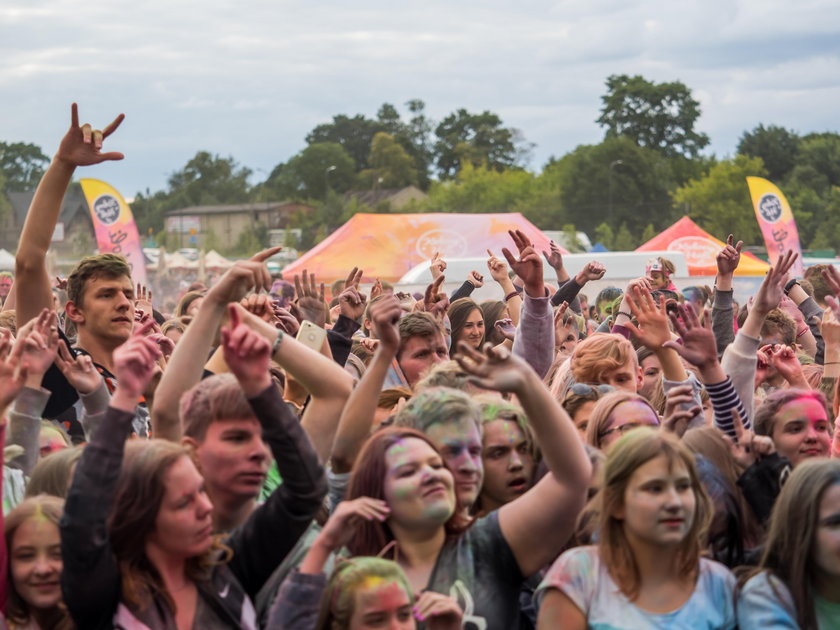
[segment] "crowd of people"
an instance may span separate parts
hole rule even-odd
[[[745,305],[734,304],[733,281],[743,246],[731,236],[717,258],[716,286],[676,290],[670,260],[651,259],[645,276],[587,299],[584,288],[606,272],[595,260],[570,278],[558,247],[539,253],[522,231],[449,296],[442,292],[447,263],[437,255],[430,263],[434,280],[422,296],[407,295],[355,268],[328,290],[311,273],[292,278],[272,277],[265,263],[278,249],[257,252],[210,283],[190,286],[170,313],[146,287],[136,284],[125,258],[111,253],[84,257],[58,286],[48,278],[46,256],[63,196],[77,168],[123,157],[102,144],[120,126],[122,115],[101,131],[80,123],[74,104],[71,125],[36,192],[21,234],[14,277],[0,277],[0,435],[5,439],[0,584],[3,622],[9,629],[126,629],[431,630],[784,628],[840,628],[840,441],[834,439],[840,369],[840,273],[832,266],[809,268],[803,279],[790,276],[795,254],[783,254]],[[469,296],[486,281],[497,284],[498,299],[478,303]],[[556,272],[556,285],[544,282],[545,264]]]

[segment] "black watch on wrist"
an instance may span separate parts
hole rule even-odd
[[[800,286],[796,278],[792,278],[794,279],[789,280],[784,287],[784,294],[787,296],[794,285]]]

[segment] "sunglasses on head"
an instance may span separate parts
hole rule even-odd
[[[583,396],[588,396],[595,392],[602,394],[606,394],[615,391],[615,388],[609,385],[605,384],[574,383],[569,389],[570,392],[576,395]]]

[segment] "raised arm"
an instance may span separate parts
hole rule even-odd
[[[283,402],[278,389],[271,380],[268,368],[273,346],[269,341],[242,321],[242,314],[250,314],[237,303],[229,305],[229,327],[222,328],[222,344],[225,361],[237,379],[262,429],[262,434],[276,461],[283,482],[231,537],[229,543],[235,553],[230,566],[247,592],[254,598],[271,574],[295,545],[319,510],[327,490],[325,475],[316,453],[296,417]],[[282,336],[274,346],[274,354],[284,354],[291,339]]]
[[[718,355],[722,354],[726,347],[734,340],[733,313],[733,275],[739,264],[743,241],[734,242],[734,236],[730,234],[724,247],[716,256],[717,272],[714,288],[714,295],[712,313],[712,326],[716,340]]]
[[[362,446],[369,436],[377,407],[378,397],[381,391],[389,369],[396,356],[400,341],[398,327],[399,318],[402,312],[399,301],[393,295],[382,299],[371,307],[370,314],[379,343],[372,359],[365,373],[349,397],[340,418],[331,457],[333,471],[337,473],[349,473]]]
[[[128,341],[114,350],[113,359],[117,386],[104,422],[85,449],[77,465],[68,494],[60,526],[63,567],[61,578],[64,602],[78,628],[105,628],[112,618],[121,597],[121,576],[119,567],[110,547],[107,522],[115,497],[127,439],[131,432],[136,402],[151,378],[155,363],[160,353],[156,344],[143,336],[150,324],[145,324],[132,334]]]
[[[488,248],[487,252],[489,257],[487,263],[488,269],[493,279],[500,287],[503,293],[505,302],[514,325],[516,327],[519,323],[522,300],[513,283],[508,274],[508,268],[504,261],[498,258]]]
[[[116,152],[101,153],[103,140],[113,133],[125,117],[121,114],[102,131],[92,129],[90,124],[79,125],[78,109],[75,103],[71,107],[71,126],[61,142],[58,150],[37,188],[23,226],[16,256],[14,292],[17,321],[19,326],[36,317],[43,308],[52,309],[52,297],[50,281],[46,267],[46,256],[61,208],[63,198],[76,167],[96,164],[110,160],[121,160],[125,156]]]
[[[171,356],[154,398],[152,413],[152,426],[155,437],[179,442],[182,434],[179,412],[180,397],[201,380],[204,364],[203,358],[209,355],[215,337],[224,316],[228,303],[237,302],[250,290],[270,289],[271,279],[264,261],[279,251],[280,247],[264,250],[248,260],[236,262],[210,290],[201,305],[197,314],[187,328]]]
[[[472,375],[472,380],[481,387],[515,394],[527,416],[549,472],[536,486],[517,499],[499,508],[499,524],[523,575],[532,575],[556,557],[573,532],[578,515],[584,505],[591,474],[591,465],[574,424],[537,375],[527,364],[504,349],[493,349],[487,343],[484,355],[461,342],[457,359],[462,368]]]

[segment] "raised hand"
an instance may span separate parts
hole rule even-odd
[[[463,613],[457,602],[452,597],[432,591],[424,591],[419,597],[412,609],[414,616],[419,622],[426,622],[427,630],[461,630]]]
[[[503,248],[502,252],[511,268],[524,283],[526,293],[533,298],[541,298],[545,296],[542,261],[527,236],[519,230],[508,231],[518,250],[519,256],[515,258],[507,248]]]
[[[682,340],[682,344],[669,340],[662,345],[672,349],[688,362],[702,370],[718,363],[716,340],[711,327],[711,318],[707,314],[701,323],[691,304],[677,304],[678,314],[670,311],[669,316],[675,331]]]
[[[55,312],[45,308],[37,317],[26,324],[19,330],[16,344],[21,346],[20,356],[23,363],[28,366],[28,386],[35,387],[40,387],[43,376],[53,362],[56,353],[58,342],[58,336]]]
[[[371,289],[370,294],[371,301],[383,293],[383,289],[382,285],[381,280],[377,278],[374,283]]]
[[[69,129],[60,144],[56,157],[60,161],[72,167],[98,164],[107,161],[124,159],[124,154],[117,152],[101,153],[103,140],[111,135],[120,125],[125,118],[124,114],[120,114],[103,130],[94,130],[90,124],[79,125],[78,105],[74,102],[71,106],[71,124]]]
[[[550,251],[543,250],[543,255],[549,266],[559,273],[563,269],[564,265],[562,253],[558,245],[552,240],[550,242]]]
[[[483,353],[469,346],[464,342],[458,342],[458,353],[455,358],[459,365],[470,375],[469,380],[482,388],[505,392],[521,394],[528,381],[528,373],[533,370],[528,364],[504,347],[494,347],[488,343],[484,345]]]
[[[275,318],[274,311],[274,304],[269,295],[254,293],[245,297],[238,303],[246,310],[258,317],[264,321],[273,323]]]
[[[363,274],[363,270],[355,267],[350,271],[345,281],[344,290],[354,288],[358,290],[360,285]]]
[[[760,384],[764,382],[768,375],[770,364],[770,354],[769,350],[772,346],[768,345],[758,349],[756,356],[757,360],[755,374],[755,387],[757,388]]]
[[[175,343],[173,340],[162,333],[158,332],[153,332],[147,336],[158,345],[163,357],[169,357],[174,351],[175,347]]]
[[[792,251],[787,251],[777,260],[777,264],[770,269],[761,284],[752,305],[752,309],[758,309],[757,312],[765,315],[778,306],[784,293],[784,286],[787,280],[788,273],[799,254]]]
[[[135,311],[141,310],[149,314],[153,314],[152,291],[145,285],[139,282],[136,284],[135,299]]]
[[[310,321],[322,328],[325,327],[328,307],[325,298],[325,287],[324,283],[316,284],[315,273],[307,274],[307,270],[303,269],[302,278],[296,275],[294,277],[297,298],[297,305],[300,313],[303,319]]]
[[[237,261],[211,288],[208,292],[205,301],[210,301],[220,306],[226,306],[232,302],[238,302],[251,290],[258,294],[261,290],[269,291],[272,283],[270,274],[265,263],[267,259],[281,251],[282,247],[275,247],[260,251],[248,260]]]
[[[341,501],[330,516],[317,538],[317,545],[332,551],[337,550],[346,545],[355,533],[358,525],[365,521],[376,521],[383,522],[390,516],[390,509],[385,501],[368,497],[360,497],[353,500]]]
[[[424,296],[423,306],[423,310],[431,314],[441,322],[446,315],[450,304],[448,296],[440,290],[445,278],[442,274],[431,284],[427,286]]]
[[[489,257],[487,263],[491,276],[498,284],[510,280],[508,274],[508,267],[504,262],[493,254],[488,248],[487,252]]]
[[[730,234],[724,247],[716,256],[717,269],[719,276],[731,276],[737,268],[739,264],[743,245],[743,241],[734,242],[734,236]]]
[[[268,387],[272,383],[269,371],[269,365],[271,357],[271,346],[268,340],[243,322],[243,315],[248,312],[238,304],[228,305],[229,325],[221,329],[221,338],[224,358],[226,363],[239,382],[247,398],[252,398]]]
[[[674,433],[681,438],[687,429],[690,422],[696,415],[702,413],[702,409],[696,404],[688,408],[683,407],[694,402],[693,387],[690,385],[680,385],[670,389],[666,395],[665,411],[663,420],[661,426],[662,430]]]
[[[483,287],[484,279],[482,275],[477,272],[478,271],[472,270],[468,275],[466,281],[473,285],[475,289]]]
[[[102,377],[96,369],[90,356],[80,353],[73,357],[64,341],[60,340],[58,346],[58,351],[55,358],[55,364],[73,388],[81,394],[92,394],[102,383]]]
[[[805,381],[801,364],[798,359],[794,350],[790,347],[785,345],[777,344],[770,349],[769,359],[770,363],[782,376],[787,382],[793,386],[799,386],[803,385],[807,388],[807,381]]]
[[[373,328],[381,347],[391,354],[396,355],[400,344],[400,337],[398,325],[403,311],[398,299],[393,296],[387,296],[371,306],[369,315],[373,324]]]
[[[826,303],[833,312],[836,318],[840,321],[840,273],[834,265],[829,265],[820,272],[827,284],[829,289],[833,295],[827,295],[825,299]]]
[[[494,325],[495,329],[507,340],[511,341],[515,340],[516,328],[511,318],[504,318],[495,322]]]
[[[665,343],[671,339],[670,330],[668,323],[669,319],[665,307],[665,301],[661,299],[658,307],[654,301],[650,291],[637,285],[633,289],[633,293],[626,296],[626,300],[637,325],[630,321],[624,324],[639,342],[654,351],[663,347]]]
[[[744,469],[749,468],[757,459],[775,453],[775,446],[770,436],[758,436],[751,431],[744,428],[742,420],[737,411],[732,409],[733,426],[735,433],[735,441],[725,435],[730,447],[730,452],[734,460]]]
[[[840,320],[835,314],[832,309],[825,309],[820,326],[820,330],[827,350],[830,346],[835,349],[840,348]]]
[[[27,366],[21,359],[22,346],[14,344],[11,332],[0,328],[0,422],[4,422],[4,412],[15,399],[23,388],[27,377]]]
[[[274,304],[273,310],[274,314],[274,324],[276,328],[293,337],[296,337],[300,328],[299,320],[288,310]]]
[[[446,263],[438,252],[435,252],[430,262],[430,269],[433,281],[436,280],[445,273],[447,267]]]
[[[151,322],[147,322],[134,330],[128,340],[114,350],[113,355],[114,374],[117,380],[117,386],[112,402],[113,406],[126,410],[132,410],[152,379],[156,364],[161,355],[158,345],[145,334],[151,329]]]
[[[340,314],[353,320],[358,322],[364,313],[366,306],[366,298],[363,294],[359,292],[356,286],[351,286],[343,291],[339,297],[339,310]]]
[[[599,280],[606,274],[606,267],[597,261],[589,261],[576,276],[576,280],[577,284],[582,286],[588,282]]]

